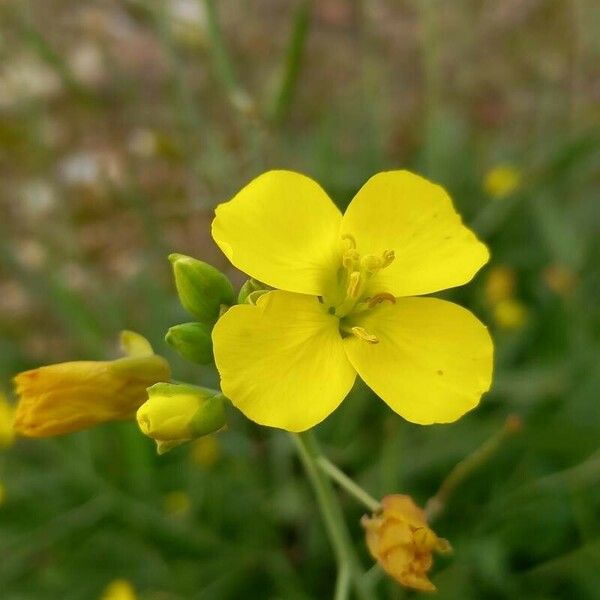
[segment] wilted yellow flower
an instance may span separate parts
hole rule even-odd
[[[0,391],[0,448],[4,448],[9,447],[13,443],[15,435],[14,427],[15,409],[7,400],[5,396]]]
[[[16,412],[15,431],[27,437],[44,437],[64,434],[80,430],[109,421],[134,418],[137,408],[147,399],[146,388],[170,377],[170,369],[166,359],[153,354],[150,344],[143,337],[131,332],[123,332],[121,342],[127,357],[110,361],[81,361],[62,363],[45,366],[18,374],[14,380],[19,401]]]
[[[107,586],[100,600],[137,600],[137,596],[133,587],[126,579],[116,579]]]
[[[371,517],[365,516],[360,521],[366,531],[366,542],[371,554],[388,574],[404,586],[422,591],[435,591],[436,588],[426,575],[433,563],[432,555],[434,551],[445,553],[452,551],[448,541],[437,536],[428,526],[424,511],[417,506],[409,495],[387,495],[381,502],[381,511]]]
[[[496,265],[488,271],[485,287],[485,298],[487,303],[492,306],[513,296],[515,291],[516,283],[516,277],[514,269],[506,265]]]
[[[192,447],[191,453],[191,457],[194,462],[203,467],[209,468],[215,464],[219,457],[220,453],[219,443],[215,435],[207,435],[195,441]]]
[[[522,175],[520,170],[513,166],[508,164],[501,164],[488,171],[485,176],[483,185],[487,194],[495,198],[502,198],[513,194],[520,186],[522,182]]]
[[[527,317],[527,310],[524,304],[519,300],[512,298],[508,298],[496,304],[493,309],[493,314],[495,322],[500,328],[509,330],[514,329],[520,329],[525,324]]]

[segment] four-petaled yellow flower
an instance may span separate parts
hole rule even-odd
[[[299,173],[271,170],[251,182],[230,201],[218,206],[212,229],[214,239],[235,267],[277,289],[264,294],[255,303],[233,306],[218,321],[213,331],[214,353],[224,394],[248,417],[258,423],[299,432],[313,427],[335,410],[353,386],[357,373],[392,409],[411,422],[423,424],[451,422],[476,406],[491,384],[493,346],[486,328],[466,309],[441,299],[416,297],[467,283],[488,259],[488,250],[463,223],[443,188],[407,171],[383,172],[371,178],[356,195],[343,216],[318,183]]]
[[[19,399],[15,419],[15,430],[22,435],[30,437],[45,437],[65,434],[91,427],[108,421],[134,418],[137,408],[147,399],[146,388],[158,382],[170,379],[170,367],[165,359],[153,353],[151,346],[142,336],[132,332],[123,332],[121,340],[123,348],[128,356],[113,361],[76,361],[44,366],[18,374],[14,380]]]
[[[429,528],[424,511],[417,506],[410,496],[397,494],[384,497],[381,503],[382,511],[371,517],[363,516],[361,523],[366,531],[367,545],[372,556],[390,576],[397,580],[402,585],[422,591],[435,591],[437,587],[428,579],[427,574],[433,563],[432,552],[448,553],[452,549],[447,540],[440,538]]]

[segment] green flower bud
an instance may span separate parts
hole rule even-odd
[[[220,392],[206,388],[185,384],[158,383],[148,388],[148,400],[138,409],[136,418],[142,432],[156,441],[159,455],[187,441],[218,431],[226,425],[225,398]]]
[[[195,322],[190,322],[176,325],[170,328],[165,337],[165,341],[179,353],[184,358],[192,362],[200,364],[208,364],[213,361],[213,357],[211,333],[211,326],[205,323]]]
[[[248,297],[255,292],[262,291],[266,290],[266,286],[260,282],[252,278],[250,278],[244,283],[240,289],[238,296],[238,303],[241,304],[248,302]]]
[[[227,277],[218,270],[210,265],[194,258],[179,254],[170,254],[169,259],[172,263],[176,287],[181,303],[186,310],[200,321],[209,324],[214,324],[219,316],[222,304],[231,305],[234,301],[234,292],[231,283]]]

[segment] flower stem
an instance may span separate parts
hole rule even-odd
[[[351,575],[350,571],[346,565],[344,565],[339,569],[334,596],[334,600],[346,600],[349,598],[350,590],[351,579]]]
[[[361,487],[324,456],[320,456],[317,460],[318,467],[331,478],[338,483],[341,487],[365,506],[372,512],[376,512],[381,508],[380,503]]]
[[[429,522],[433,521],[445,510],[448,500],[456,488],[479,467],[486,463],[508,437],[519,432],[522,426],[520,418],[515,415],[509,415],[500,430],[495,433],[478,448],[454,467],[443,481],[435,495],[426,502],[425,510]]]
[[[290,434],[295,444],[299,456],[315,494],[329,538],[335,554],[340,572],[345,569],[349,571],[350,578],[355,589],[357,598],[364,600],[370,600],[373,596],[364,582],[362,570],[354,551],[352,540],[345,523],[331,483],[322,473],[318,466],[318,460],[321,455],[316,439],[310,431],[298,434]],[[336,592],[341,594],[339,587],[345,588],[340,583]]]

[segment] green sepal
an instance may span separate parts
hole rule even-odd
[[[211,333],[211,326],[205,323],[197,322],[190,322],[172,326],[168,331],[165,337],[165,341],[179,353],[184,358],[192,362],[199,364],[210,364],[213,360],[213,355]]]
[[[172,264],[176,287],[182,306],[199,321],[211,325],[215,323],[219,316],[221,305],[232,305],[235,297],[232,284],[226,276],[217,269],[202,261],[180,254],[170,254],[169,259]]]
[[[238,294],[237,302],[240,304],[247,303],[248,301],[248,297],[255,292],[265,290],[266,286],[260,282],[250,277],[242,286]]]
[[[191,421],[189,426],[190,430],[195,437],[200,437],[218,431],[224,427],[227,423],[226,404],[226,397],[219,393],[208,399],[201,405]]]

